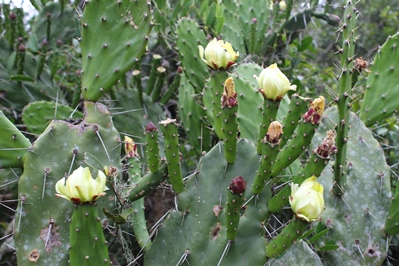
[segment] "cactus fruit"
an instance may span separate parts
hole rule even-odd
[[[234,163],[236,154],[237,138],[237,111],[238,107],[237,94],[235,91],[235,85],[232,77],[225,80],[224,89],[221,100],[221,110],[222,130],[224,134],[224,153],[226,160],[229,164]]]
[[[169,179],[174,191],[178,194],[184,191],[184,187],[181,169],[180,164],[180,157],[179,148],[178,135],[176,119],[167,119],[159,122],[161,126],[161,130],[164,136],[165,146],[165,154],[167,162],[168,167]]]
[[[2,128],[2,136],[0,139],[0,168],[17,167],[21,167],[31,145],[30,141],[26,138],[4,114],[4,113],[0,111],[0,128]]]
[[[392,62],[397,62],[399,59],[399,53],[398,49],[399,41],[399,33],[389,37],[383,45],[379,48],[366,83],[366,88],[359,116],[368,127],[392,114],[396,110],[398,109],[398,103],[395,97],[398,93],[399,89],[399,85],[397,81],[398,71],[397,66]]]
[[[82,52],[82,63],[83,67],[82,78],[82,92],[84,100],[96,101],[103,95],[110,90],[115,83],[123,76],[144,53],[149,33],[153,24],[151,20],[151,6],[149,2],[145,0],[133,1],[124,0],[115,2],[108,2],[95,0],[85,1],[85,8],[84,13],[81,19],[82,31],[82,36],[80,40],[80,45]],[[99,34],[99,32],[107,32],[107,34]]]

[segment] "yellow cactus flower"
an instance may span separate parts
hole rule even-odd
[[[55,187],[57,192],[56,196],[69,200],[77,204],[91,202],[95,201],[98,197],[106,195],[104,191],[108,190],[105,184],[106,182],[106,176],[102,171],[98,171],[97,179],[93,179],[89,168],[78,167],[67,179],[65,177],[58,181]]]
[[[262,71],[259,77],[256,77],[260,90],[264,97],[268,99],[273,101],[280,100],[284,97],[289,90],[296,91],[296,85],[291,85],[287,77],[283,74],[275,63],[274,63]]]
[[[316,181],[316,176],[312,176],[304,181],[301,185],[291,183],[291,194],[289,198],[290,203],[293,211],[298,218],[309,222],[318,220],[321,214],[324,209],[324,204],[323,191],[324,189],[322,185]]]
[[[198,46],[201,59],[211,68],[215,70],[227,70],[230,66],[234,64],[235,60],[238,58],[239,54],[238,52],[236,53],[229,42],[225,42],[222,40],[218,40],[215,38],[210,42],[209,42],[205,49],[201,46]],[[205,54],[205,59],[204,57]]]

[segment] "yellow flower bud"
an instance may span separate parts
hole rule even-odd
[[[291,194],[289,198],[290,203],[293,211],[298,218],[309,222],[318,220],[321,214],[324,209],[323,186],[316,181],[316,176],[312,176],[304,181],[301,185],[291,183]]]
[[[106,177],[102,171],[98,171],[97,179],[93,179],[91,175],[89,167],[84,168],[79,166],[67,179],[65,177],[58,181],[55,187],[57,192],[56,196],[69,200],[77,204],[95,201],[98,197],[106,195],[104,191],[109,189],[105,186],[106,181]]]
[[[230,66],[234,64],[235,60],[238,58],[239,54],[238,52],[236,53],[229,42],[225,42],[222,40],[218,41],[215,37],[211,42],[209,42],[205,49],[201,46],[198,46],[201,59],[211,68],[217,70],[227,70]],[[204,57],[205,54],[205,59]]]
[[[288,79],[280,70],[277,66],[277,64],[272,64],[261,72],[260,76],[256,77],[260,90],[265,98],[275,101],[280,100],[284,97],[289,90],[296,91],[296,85],[291,85]]]

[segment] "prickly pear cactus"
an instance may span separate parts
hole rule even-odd
[[[226,222],[224,212],[227,199],[228,187],[232,179],[241,175],[247,183],[247,187],[251,187],[259,161],[254,145],[245,139],[241,139],[237,144],[237,155],[235,163],[227,165],[223,155],[223,146],[220,142],[200,160],[196,172],[190,176],[187,182],[185,191],[178,195],[177,210],[171,210],[164,224],[159,230],[157,236],[150,249],[145,255],[145,264],[155,265],[167,260],[173,265],[185,261],[191,265],[216,265],[220,259],[222,265],[262,265],[266,262],[265,251],[266,240],[262,233],[262,222],[268,218],[268,214],[265,203],[270,197],[267,189],[262,192],[256,203],[253,198],[242,210],[236,237],[232,243],[226,256],[222,258],[223,252],[228,242],[226,236]],[[245,194],[246,201],[250,199],[251,195],[250,188]]]
[[[133,1],[126,0],[113,2],[96,0],[85,1],[85,10],[81,21],[82,29],[81,28],[82,36],[80,43],[82,54],[82,63],[83,67],[82,80],[83,96],[85,100],[96,101],[110,89],[144,53],[148,38],[147,36],[152,28],[151,13],[151,4],[145,0]]]
[[[398,62],[399,58],[399,32],[394,35],[389,37],[385,43],[379,49],[374,60],[373,64],[370,68],[371,72],[369,75],[367,80],[365,93],[359,116],[368,127],[392,114],[399,106],[396,97],[398,95],[399,89],[398,68],[395,62]]]
[[[39,134],[43,132],[47,126],[49,122],[53,119],[61,120],[62,119],[66,119],[75,120],[83,117],[82,113],[78,111],[74,111],[74,109],[66,105],[62,105],[55,102],[38,101],[29,104],[23,109],[22,118],[24,123],[27,127],[30,132],[35,134]]]
[[[20,200],[17,211],[15,222],[15,232],[14,237],[19,265],[28,265],[29,261],[34,262],[38,265],[68,265],[69,229],[69,223],[72,214],[73,204],[65,200],[55,198],[55,183],[63,177],[68,175],[79,166],[90,166],[93,171],[92,176],[104,166],[113,167],[119,172],[120,166],[120,149],[118,132],[113,126],[109,112],[104,105],[97,103],[85,102],[85,119],[76,125],[65,121],[52,121],[45,130],[30,147],[29,153],[24,161],[24,171],[19,180],[18,196]],[[107,196],[99,199],[97,204],[111,210],[115,203],[115,195],[108,191]],[[106,220],[104,215],[100,215],[102,221]]]
[[[325,261],[333,261],[337,265],[380,265],[386,257],[387,251],[387,237],[383,230],[389,207],[391,194],[390,185],[390,167],[386,164],[383,152],[377,141],[373,138],[372,133],[357,116],[350,113],[350,126],[347,157],[349,167],[347,181],[344,187],[345,191],[342,197],[334,197],[330,191],[333,185],[332,170],[328,165],[318,180],[324,187],[325,209],[322,215],[322,221],[329,229],[328,238],[322,238],[318,244],[326,244],[328,240],[333,239],[339,248],[332,251],[324,251],[321,255]],[[327,113],[312,143],[320,143],[325,131],[334,127],[333,123],[338,123],[338,113],[336,108],[331,108]]]
[[[3,131],[0,140],[0,168],[17,167],[21,167],[24,159],[27,154],[29,149],[31,145],[30,141],[26,138],[4,114],[0,110],[0,127]]]

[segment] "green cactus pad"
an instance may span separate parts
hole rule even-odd
[[[333,185],[332,168],[327,166],[318,180],[324,187],[325,210],[322,214],[322,222],[330,227],[327,237],[323,237],[315,243],[321,246],[325,245],[329,240],[334,239],[339,248],[332,251],[325,251],[321,254],[324,261],[333,261],[337,265],[381,265],[387,255],[387,237],[383,230],[389,207],[391,194],[389,173],[390,169],[385,160],[384,153],[380,147],[378,141],[373,138],[372,133],[356,115],[350,113],[349,123],[350,127],[347,154],[348,165],[344,169],[348,173],[343,198],[336,197],[330,192]],[[334,128],[333,123],[338,123],[338,112],[336,108],[329,108],[325,114],[326,118],[322,122],[314,138],[312,143],[320,143],[325,136],[326,131]]]
[[[281,255],[275,260],[274,259],[273,264],[280,265],[296,265],[301,264],[303,265],[322,266],[323,264],[320,258],[317,253],[312,250],[306,242],[302,240],[297,240],[295,244],[294,244],[285,252]]]
[[[399,233],[399,189],[397,186],[395,193],[395,194],[392,200],[391,206],[389,210],[388,216],[386,221],[384,230],[385,232],[386,233],[390,235],[394,235]]]
[[[85,102],[85,109],[86,119],[77,125],[64,121],[53,120],[32,145],[31,149],[25,160],[23,173],[19,180],[18,193],[20,201],[16,214],[14,227],[15,231],[14,238],[17,255],[18,265],[27,265],[30,254],[35,251],[39,252],[40,257],[37,263],[41,265],[53,265],[55,260],[59,266],[68,265],[69,229],[68,221],[72,216],[73,204],[64,199],[55,198],[55,185],[57,181],[73,172],[79,166],[86,166],[85,154],[91,154],[101,166],[115,167],[116,171],[120,173],[120,146],[118,132],[113,126],[110,114],[103,104]],[[100,208],[113,209],[115,205],[115,194],[109,189],[106,196],[99,198],[97,202]],[[97,171],[102,169],[92,169],[92,175],[97,176]],[[104,215],[100,215],[102,222],[106,219]]]
[[[92,0],[90,1],[85,1],[85,8],[81,23],[82,27],[82,36],[80,43],[82,54],[82,87],[83,97],[85,100],[96,101],[114,85],[143,54],[147,43],[148,35],[152,27],[151,14],[151,6],[149,2],[145,0],[133,1],[124,0],[111,2],[107,1]]]
[[[240,13],[241,8],[246,8],[240,6],[237,0],[227,1],[223,2],[225,8],[224,13],[225,19],[223,27],[221,34],[224,41],[232,44],[233,50],[239,52],[240,56],[238,60],[243,59],[243,57],[246,53],[245,45],[244,40],[244,33],[241,28],[243,28]]]
[[[177,36],[178,36],[176,44],[178,49],[179,57],[182,63],[183,70],[187,79],[192,85],[194,89],[197,94],[201,93],[202,89],[203,89],[205,84],[205,80],[209,77],[208,68],[206,64],[202,60],[199,55],[198,45],[201,45],[205,48],[208,43],[204,34],[196,22],[192,20],[187,18],[183,18],[178,22],[177,29]]]
[[[207,113],[202,105],[202,101],[199,95],[196,94],[192,85],[188,81],[185,75],[182,75],[180,84],[179,89],[179,95],[178,99],[179,105],[179,116],[191,145],[196,150],[197,154],[201,154],[203,150],[204,151],[208,151],[211,147],[211,127],[206,119]]]
[[[188,250],[187,260],[190,265],[216,265],[220,259],[227,242],[224,210],[222,208],[227,200],[228,187],[232,179],[239,175],[245,178],[248,188],[252,185],[255,174],[259,164],[255,146],[247,140],[242,139],[237,144],[237,151],[236,162],[228,166],[223,155],[223,144],[219,143],[199,161],[197,171],[187,182],[185,191],[178,195],[178,211],[173,209],[160,229],[150,249],[145,255],[144,262],[150,265],[157,265],[166,260],[175,265]],[[265,250],[266,240],[263,235],[261,222],[268,218],[268,214],[265,204],[270,197],[270,193],[265,190],[260,195],[256,206],[254,199],[249,202],[241,216],[237,235],[227,254],[223,259],[221,265],[262,265],[266,263]],[[244,196],[248,200],[251,196],[252,192],[248,189]]]
[[[376,55],[367,80],[365,93],[359,116],[364,121],[367,126],[370,126],[379,121],[387,117],[399,108],[399,103],[397,100],[397,96],[399,92],[399,84],[398,80],[399,72],[399,68],[396,63],[399,61],[399,32],[394,35],[389,37],[382,47],[381,46]]]
[[[71,119],[71,120],[76,119],[83,118],[83,114],[66,105],[57,104],[56,102],[39,101],[28,104],[23,110],[22,117],[24,123],[27,127],[30,132],[35,134],[39,134],[43,132],[47,126],[50,121],[54,119],[60,120]]]
[[[30,148],[31,144],[30,142],[15,126],[4,114],[1,110],[0,112],[0,126],[1,130],[0,143],[0,168],[17,167],[22,167],[25,157],[28,153],[28,149]]]

